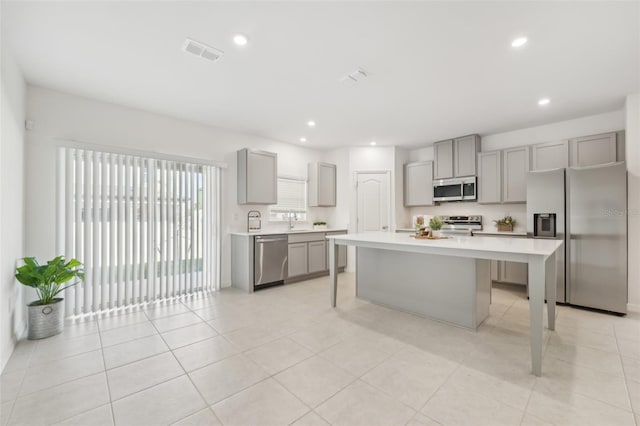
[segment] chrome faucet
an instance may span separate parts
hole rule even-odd
[[[289,220],[289,230],[293,230],[295,225],[295,223],[294,223],[297,219],[297,213],[295,212],[289,212],[289,216],[288,214]]]

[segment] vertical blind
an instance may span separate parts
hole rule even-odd
[[[76,148],[61,148],[60,159],[64,170],[61,220],[58,225],[65,229],[58,234],[64,239],[61,243],[66,257],[74,257],[85,264],[85,283],[67,289],[65,295],[67,315],[94,312],[197,292],[219,288],[219,195],[220,169],[213,166]]]

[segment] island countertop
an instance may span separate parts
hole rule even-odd
[[[562,241],[546,239],[501,238],[478,236],[450,236],[445,239],[432,240],[428,239],[418,239],[410,235],[400,233],[378,232],[370,232],[339,235],[331,235],[326,237],[339,245],[358,245],[382,249],[412,251],[435,254],[503,260],[519,260],[526,263],[529,255],[542,256],[550,256],[562,245]]]

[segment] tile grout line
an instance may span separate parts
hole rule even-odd
[[[154,328],[158,333],[158,334],[165,344],[169,349],[169,351],[178,365],[183,370],[184,374],[198,394],[205,405],[205,407],[209,407],[213,414],[216,419],[222,423],[215,413],[210,407],[206,399],[200,390],[195,384],[189,374],[184,367],[180,362],[169,345],[168,344],[153,322],[151,320],[151,323]],[[203,409],[198,409],[182,418],[177,420],[173,423],[176,423],[189,417],[197,413]],[[149,389],[156,386],[160,384],[156,384],[146,389]],[[142,391],[139,391],[127,396],[134,395]],[[164,383],[177,378],[173,378],[163,382]],[[149,317],[148,316],[145,311],[145,316]],[[182,302],[179,302],[185,306]]]
[[[18,399],[28,371],[30,367],[31,361],[40,342],[36,341],[34,346],[31,350],[28,356],[27,365],[24,370],[22,378],[20,382],[16,396],[13,400],[8,418],[7,419],[7,425],[9,425],[14,413],[14,409]],[[14,350],[15,352],[15,347]]]
[[[637,423],[636,418],[636,414],[634,408],[633,402],[631,398],[631,394],[629,390],[629,386],[628,381],[624,367],[624,363],[620,349],[619,341],[616,329],[614,324],[613,328],[614,332],[614,337],[616,341],[616,345],[618,349],[618,356],[623,373],[623,377],[626,391],[627,400],[628,400],[634,422]],[[639,415],[640,417],[640,412]]]
[[[104,348],[102,342],[102,338],[99,321],[97,321],[97,325],[100,344],[103,362],[105,378],[107,384],[107,388],[109,400],[109,406],[111,414],[113,424],[116,425],[115,414],[113,409],[111,392],[109,380],[109,375],[107,374],[106,361],[104,352]]]

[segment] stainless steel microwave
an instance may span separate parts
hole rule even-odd
[[[436,180],[433,183],[433,196],[434,201],[456,201],[477,200],[477,191],[476,176],[471,177],[459,178],[450,179]]]

